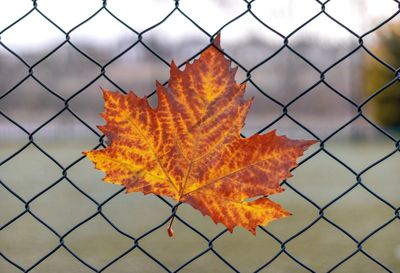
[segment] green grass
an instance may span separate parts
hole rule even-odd
[[[322,219],[286,245],[286,250],[316,272],[325,272],[357,249],[357,244],[329,223]],[[324,153],[320,153],[294,171],[289,183],[314,201],[318,206],[323,207],[356,182],[355,175]],[[392,209],[378,200],[358,185],[354,190],[323,211],[326,217],[360,240],[394,216]],[[56,230],[59,234],[63,234],[97,211],[97,206],[76,190],[67,179],[63,179],[54,187],[30,203],[30,210]],[[132,246],[133,242],[116,232],[101,216],[97,216],[75,230],[63,239],[65,244],[84,260],[96,268],[100,268]],[[0,167],[0,179],[25,200],[29,200],[42,190],[62,177],[62,170],[50,161],[33,146],[29,146],[25,151]],[[157,197],[149,195],[122,193],[107,203],[101,210],[122,230],[136,238],[170,217],[170,208]],[[0,251],[26,269],[57,246],[59,239],[34,219],[30,214],[26,214],[0,232]],[[238,227],[233,234],[226,233],[213,243],[214,249],[241,272],[253,272],[280,251],[280,246],[276,241],[259,229],[256,237]],[[194,256],[208,248],[209,243],[177,220],[174,225],[175,237],[168,238],[165,225],[140,240],[140,246],[167,266],[170,270],[174,270]],[[285,193],[271,197],[293,213],[292,217],[273,222],[266,228],[284,242],[305,228],[319,216],[319,210],[287,186]],[[361,142],[338,142],[326,145],[327,149],[357,171],[363,171],[367,166],[395,149],[393,144],[381,141]],[[361,177],[364,184],[396,207],[400,206],[399,166],[400,154],[396,153],[382,163],[364,172]],[[400,221],[397,219],[386,227],[370,237],[363,245],[363,249],[395,272],[400,272]],[[86,159],[67,169],[67,177],[94,199],[101,202],[121,188],[117,186],[101,182],[102,173],[93,169],[92,164]],[[94,142],[84,140],[77,142],[47,141],[39,144],[65,167],[79,158],[81,151],[90,149]],[[61,248],[31,271],[64,273],[92,272],[69,254],[65,249]],[[137,249],[111,266],[104,272],[164,272],[162,268]],[[210,238],[222,231],[224,226],[215,224],[209,219],[187,205],[181,205],[178,215]],[[233,272],[210,251],[186,267],[180,272]],[[0,227],[24,209],[24,205],[0,186]],[[334,272],[386,272],[362,254],[358,253]],[[262,272],[307,272],[283,253]],[[20,146],[12,142],[2,144],[0,151],[0,161],[13,153]],[[0,272],[10,273],[19,271],[0,258]]]

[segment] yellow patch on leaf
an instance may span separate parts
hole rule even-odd
[[[316,142],[311,140],[291,140],[284,136],[277,136],[275,131],[246,138],[240,137],[240,131],[253,99],[244,100],[245,84],[237,84],[234,78],[237,68],[231,68],[231,62],[226,59],[221,51],[218,36],[213,45],[209,46],[194,63],[188,63],[182,72],[172,61],[169,84],[166,88],[157,82],[158,105],[155,109],[149,106],[147,98],[139,98],[132,91],[125,95],[118,92],[104,91],[105,108],[102,116],[107,123],[99,129],[108,137],[108,145],[105,149],[90,151],[83,153],[95,163],[96,168],[105,172],[104,181],[124,185],[128,192],[140,192],[168,196],[177,201],[187,203],[212,218],[214,222],[224,224],[231,233],[236,226],[241,226],[255,234],[257,225],[267,225],[270,221],[291,215],[279,205],[270,200],[266,196],[281,192],[280,182],[291,176],[289,171],[297,165],[296,161],[310,145]],[[253,201],[245,201],[255,197],[260,197]]]

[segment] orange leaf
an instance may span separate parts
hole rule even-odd
[[[255,135],[249,138],[241,138],[240,132],[253,99],[244,100],[245,84],[237,84],[234,78],[237,69],[231,69],[231,63],[224,56],[220,49],[219,35],[216,41],[202,53],[200,57],[182,71],[172,62],[169,83],[166,88],[157,82],[158,105],[155,109],[149,106],[147,98],[139,98],[132,91],[125,95],[104,90],[105,109],[102,115],[107,124],[99,127],[109,140],[106,149],[84,152],[95,164],[96,168],[105,172],[104,181],[124,185],[128,192],[142,192],[168,196],[178,201],[187,203],[213,219],[215,223],[223,223],[231,233],[235,226],[241,226],[255,234],[257,225],[265,225],[273,220],[290,215],[279,205],[270,200],[266,196],[281,192],[280,182],[291,176],[289,171],[297,165],[296,160],[315,141],[305,140],[292,140],[282,136],[277,136],[274,131],[261,135]],[[254,202],[246,200],[258,197]],[[173,232],[170,227],[169,232],[171,237]]]

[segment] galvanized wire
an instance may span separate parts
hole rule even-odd
[[[265,131],[285,117],[292,121],[320,142],[320,148],[302,160],[297,168],[317,155],[323,153],[332,158],[355,177],[356,182],[324,206],[320,206],[304,193],[286,181],[281,183],[318,210],[319,214],[311,223],[284,241],[264,227],[259,227],[263,232],[275,240],[280,246],[280,250],[254,272],[259,272],[266,268],[281,255],[286,255],[305,271],[317,272],[289,251],[286,247],[290,242],[301,235],[320,221],[324,221],[342,233],[357,245],[354,251],[331,267],[327,272],[333,272],[359,252],[375,263],[385,272],[395,272],[364,249],[363,245],[374,235],[393,222],[400,219],[400,209],[369,188],[363,181],[363,174],[369,170],[400,151],[400,141],[380,127],[364,114],[366,104],[387,88],[400,80],[399,68],[392,67],[377,56],[364,45],[364,38],[371,34],[390,21],[400,13],[400,2],[395,0],[399,7],[397,11],[378,25],[363,34],[358,34],[339,20],[330,14],[327,5],[330,0],[324,2],[315,0],[320,7],[319,11],[286,36],[263,21],[253,12],[252,5],[255,0],[249,1],[244,0],[243,12],[222,25],[215,33],[209,33],[185,13],[178,0],[172,1],[170,12],[159,22],[139,32],[116,16],[107,6],[107,0],[100,1],[98,9],[90,16],[69,30],[65,30],[48,17],[40,8],[40,1],[32,0],[32,8],[13,23],[0,31],[0,46],[20,61],[27,68],[27,74],[9,90],[1,90],[0,101],[8,96],[27,80],[32,79],[64,105],[59,111],[31,132],[0,110],[0,115],[26,135],[27,142],[18,150],[0,162],[0,166],[12,160],[27,148],[32,145],[59,168],[60,177],[30,199],[24,199],[9,187],[6,181],[0,181],[0,186],[11,194],[26,208],[0,227],[0,232],[14,223],[23,216],[28,214],[59,239],[58,244],[49,252],[27,268],[23,267],[0,251],[0,257],[21,272],[30,272],[49,257],[62,248],[69,252],[73,257],[93,272],[102,272],[134,250],[140,251],[159,266],[160,272],[178,272],[206,253],[212,253],[225,264],[227,268],[234,272],[240,272],[214,248],[214,244],[227,230],[221,232],[212,237],[208,237],[175,213],[180,203],[174,205],[163,197],[158,196],[171,210],[171,215],[162,222],[137,238],[123,231],[103,212],[103,208],[114,198],[122,193],[124,189],[119,190],[100,203],[79,187],[68,175],[69,170],[84,159],[83,155],[67,166],[60,163],[35,141],[36,135],[45,127],[63,113],[68,112],[100,140],[93,148],[105,147],[104,136],[99,134],[96,129],[70,108],[70,101],[99,79],[105,79],[122,92],[127,92],[107,74],[107,68],[126,53],[140,44],[169,68],[169,63],[146,43],[143,36],[162,24],[173,14],[179,14],[187,19],[187,23],[191,24],[209,38],[211,44],[217,33],[222,32],[228,26],[246,14],[250,15],[267,29],[281,39],[282,44],[275,52],[249,69],[246,68],[226,52],[225,56],[247,73],[244,82],[249,82],[263,95],[282,109],[281,115],[261,129],[258,133]],[[319,79],[285,105],[267,93],[252,80],[252,72],[275,57],[285,48],[294,54],[319,75]],[[356,46],[334,63],[322,70],[290,45],[290,38],[321,15],[325,16],[338,26],[349,33],[357,42]],[[393,72],[393,79],[359,104],[328,83],[324,76],[359,50],[363,50],[378,62]],[[290,110],[290,106],[319,85],[323,85],[352,105],[357,114],[325,138],[321,138],[300,122]],[[334,155],[324,146],[327,142],[358,119],[364,120],[393,143],[393,150],[362,170],[357,171]],[[99,73],[92,80],[68,97],[61,96],[36,77],[34,72],[36,67],[66,44],[70,46],[83,57],[98,67]],[[101,12],[106,12],[136,36],[137,40],[106,63],[100,64],[71,41],[70,35]],[[65,180],[97,207],[97,211],[89,216],[66,232],[61,234],[30,209],[30,204],[63,181]],[[338,202],[356,187],[364,188],[370,195],[393,211],[393,217],[379,226],[360,240],[324,214],[327,209]],[[95,217],[101,217],[118,233],[131,242],[132,246],[99,269],[80,257],[65,243],[65,239],[77,229]],[[141,246],[140,241],[165,225],[173,216],[200,237],[207,243],[207,247],[176,269],[169,268]],[[64,35],[64,40],[51,50],[43,57],[31,65],[1,41],[1,37],[5,32],[12,31],[12,27],[34,13],[37,13]],[[202,50],[179,65],[180,67],[200,54]],[[152,91],[147,97],[153,96],[156,91]]]

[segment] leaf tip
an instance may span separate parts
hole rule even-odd
[[[110,90],[106,88],[100,87],[101,90],[103,94],[104,99],[111,91]]]
[[[301,145],[304,150],[306,150],[311,146],[319,142],[318,140],[302,140],[302,145]]]
[[[171,63],[170,67],[171,71],[173,70],[177,70],[178,68],[174,60],[172,60]]]
[[[319,142],[319,140],[309,140],[307,141],[311,144],[309,144],[310,146]]]
[[[213,41],[213,43],[217,48],[221,49],[221,34],[222,33],[218,32]]]

